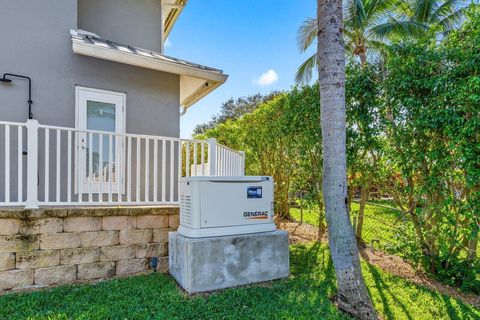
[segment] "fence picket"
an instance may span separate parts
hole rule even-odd
[[[60,202],[60,184],[61,164],[61,132],[58,128],[56,131],[56,202]]]
[[[17,198],[17,202],[21,203],[23,200],[23,130],[22,126],[18,126],[17,129],[18,134],[17,157],[17,189],[18,187],[17,194],[18,192]]]
[[[104,182],[103,165],[103,141],[104,139],[102,134],[99,134],[99,156],[98,175],[98,179],[99,189],[98,198],[100,203],[103,202],[103,186]]]
[[[149,171],[149,153],[150,139],[146,138],[148,139],[145,139],[145,171],[145,187],[144,192],[145,194],[144,199],[145,197],[145,202],[149,202],[149,186],[150,182]]]
[[[172,140],[170,140],[170,199],[169,197],[170,202],[173,202],[174,200],[174,176],[174,141]]]
[[[67,203],[71,203],[71,158],[72,160],[71,151],[71,147],[72,149],[71,142],[72,136],[70,130],[68,130],[67,137],[68,140],[67,145],[67,193]]]
[[[6,125],[5,128],[5,200],[7,204],[10,203],[10,125]]]
[[[153,140],[154,144],[154,153],[153,172],[153,201],[156,202],[157,202],[158,194],[157,196],[158,190],[157,184],[158,180],[158,167],[157,169],[158,163],[158,140]]]
[[[112,203],[112,192],[113,194],[112,186],[113,182],[112,175],[113,175],[112,160],[113,154],[112,139],[113,141],[112,136],[110,133],[108,136],[109,142],[109,146],[108,150],[109,154],[108,163],[108,202],[111,203]]]
[[[201,175],[204,176],[205,176],[205,145],[204,143],[201,143]]]
[[[141,201],[140,196],[140,154],[141,142],[141,138],[137,137],[136,150],[136,202],[140,202]]]
[[[92,133],[88,133],[87,135],[88,147],[88,203],[92,203],[93,199],[91,198],[93,198],[92,193],[93,195],[93,181],[92,183],[93,175],[93,140]]]
[[[197,176],[197,143],[194,142],[193,145],[193,150],[194,154],[193,161],[193,167],[194,171],[193,175],[196,176]]]
[[[186,177],[189,177],[190,175],[190,142],[187,141],[186,144],[186,154],[185,152],[186,158]]]
[[[126,139],[128,140],[127,166],[127,180],[128,182],[126,182],[127,194],[127,202],[130,203],[131,201],[131,187],[132,183],[131,174],[131,169],[132,165],[131,158],[131,149],[132,147],[131,138],[130,136]]]
[[[164,139],[162,142],[162,186],[162,202],[166,202],[166,142]]]
[[[44,186],[45,202],[49,202],[49,130],[47,127],[45,130],[45,171],[44,176],[45,174],[44,182]]]

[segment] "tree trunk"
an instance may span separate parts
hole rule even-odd
[[[325,233],[326,229],[326,227],[324,222],[324,218],[323,211],[324,209],[323,204],[323,200],[322,202],[318,201],[319,219],[317,237],[318,241],[321,242]]]
[[[360,203],[357,222],[356,229],[356,239],[358,243],[362,243],[362,235],[364,218],[364,214],[366,203],[368,199],[368,187],[364,185],[361,188],[361,194]]]
[[[303,200],[300,200],[300,224],[303,224]]]
[[[367,59],[365,50],[362,50],[359,54],[360,59],[362,67],[363,66],[365,66],[367,61]]]
[[[338,307],[359,319],[377,319],[376,313],[366,288],[361,269],[357,245],[347,209],[346,147],[345,75],[345,51],[342,34],[342,0],[317,0],[318,10],[318,61],[320,92],[322,138],[324,152],[323,173],[323,191],[327,222],[329,245],[336,274],[338,289]]]
[[[467,260],[470,264],[471,263],[475,261],[477,257],[478,239],[479,238],[473,238],[475,239],[470,239],[468,242],[468,249]]]

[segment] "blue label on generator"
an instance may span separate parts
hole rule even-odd
[[[252,186],[247,188],[247,198],[252,199],[262,198],[262,187],[260,186]]]

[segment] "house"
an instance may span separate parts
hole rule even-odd
[[[178,176],[194,174],[242,174],[242,154],[216,145],[210,152],[208,142],[179,139],[181,114],[226,81],[228,76],[220,70],[164,55],[165,41],[186,4],[186,0],[64,0],[36,1],[27,0],[9,1],[1,0],[0,5],[4,14],[0,22],[2,49],[0,53],[0,76],[7,73],[0,84],[0,138],[3,148],[0,157],[0,206],[23,206],[34,208],[45,206],[128,205],[178,205]],[[28,80],[14,75],[30,77],[32,105],[27,103]]]
[[[179,177],[195,175],[244,175],[244,154],[217,144],[214,139],[207,141],[180,138],[180,117],[193,105],[225,82],[228,76],[220,70],[164,55],[164,42],[188,1],[180,0],[0,0],[0,39],[1,43],[0,58],[0,291],[22,287],[46,285],[137,273],[152,267],[164,268],[167,264],[167,250],[168,232],[178,227],[180,202],[188,204],[189,199],[179,199]]]

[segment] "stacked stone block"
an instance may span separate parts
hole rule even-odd
[[[165,272],[168,265],[168,232],[173,231],[179,226],[178,208],[102,208],[100,209],[88,209],[22,210],[0,210],[0,291],[35,286],[41,286],[112,277],[118,275],[125,275],[141,273],[149,270],[149,258],[158,257],[158,269]]]

